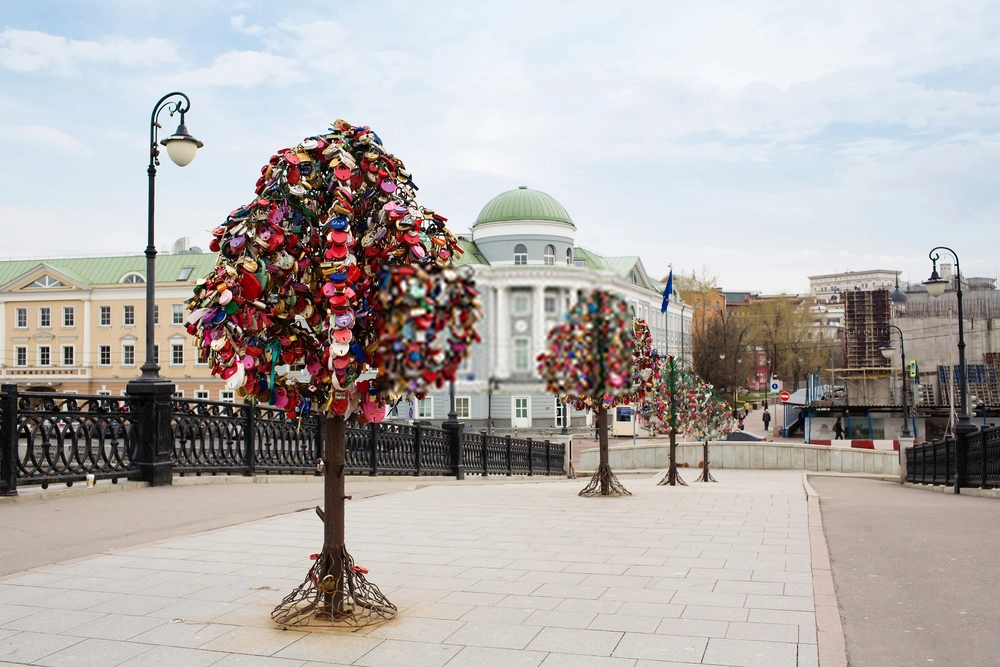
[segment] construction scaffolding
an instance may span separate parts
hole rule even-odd
[[[890,343],[889,321],[891,312],[888,290],[883,289],[878,290],[852,291],[846,292],[845,315],[845,362],[846,370],[854,369],[861,370],[882,369],[884,373],[889,362],[882,354],[881,349]]]

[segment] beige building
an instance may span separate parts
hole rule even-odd
[[[817,275],[808,277],[810,284],[810,295],[817,298],[829,299],[847,291],[886,289],[891,291],[898,282],[900,271],[879,269],[859,271],[849,271],[841,273]]]
[[[45,390],[85,394],[122,395],[128,382],[138,377],[145,358],[145,255],[129,256],[1,261],[0,271],[0,383],[15,383],[23,390]],[[224,383],[211,375],[209,366],[198,362],[194,339],[185,332],[185,300],[191,296],[194,283],[214,267],[217,255],[195,252],[157,255],[156,267],[155,352],[162,376],[176,383],[179,396],[232,401],[233,393],[225,390]]]

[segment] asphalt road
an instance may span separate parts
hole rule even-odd
[[[844,626],[849,662],[853,667],[880,667],[925,664],[967,667],[1000,665],[1000,532],[1000,500],[959,496],[872,480],[811,476],[810,482],[820,496],[822,514]]]

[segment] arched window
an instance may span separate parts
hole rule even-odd
[[[517,244],[514,249],[514,265],[527,265],[527,247],[523,244]]]
[[[573,252],[572,248],[567,248],[566,257],[566,261],[567,265],[573,265]]]
[[[554,265],[555,261],[555,247],[551,244],[545,246],[543,256],[545,265]]]
[[[120,279],[120,283],[130,284],[143,283],[145,282],[144,276],[142,274],[135,272],[131,272],[126,274]]]

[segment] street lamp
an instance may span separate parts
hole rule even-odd
[[[968,386],[965,353],[963,299],[959,259],[956,253],[949,248],[941,246],[930,250],[929,257],[932,261],[932,273],[929,279],[923,282],[929,294],[933,297],[939,297],[944,293],[949,281],[940,277],[937,270],[937,262],[940,257],[939,250],[948,252],[955,260],[957,283],[956,289],[957,295],[959,369],[960,385],[960,412],[957,424],[955,428],[956,434],[973,432],[977,429],[972,423],[968,408]]]
[[[900,338],[901,352],[902,384],[902,394],[901,399],[903,410],[903,426],[900,435],[901,438],[908,439],[912,437],[909,430],[909,407],[907,397],[907,372],[905,352],[903,333],[898,326],[889,324],[889,328],[895,329],[898,333]],[[889,341],[880,351],[884,358],[890,361],[894,353],[894,349]]]
[[[146,258],[146,339],[145,361],[141,368],[140,381],[155,382],[162,379],[158,372],[160,367],[154,358],[155,261],[156,253],[154,241],[154,200],[156,168],[160,163],[158,158],[160,151],[157,144],[158,130],[161,126],[157,120],[159,115],[166,108],[172,117],[175,113],[180,113],[180,122],[175,133],[160,142],[167,150],[167,154],[174,163],[182,167],[190,163],[203,143],[190,135],[185,124],[185,115],[190,107],[189,98],[182,92],[173,92],[164,96],[157,102],[151,115],[150,128],[150,159],[147,171],[148,177],[148,214]]]

